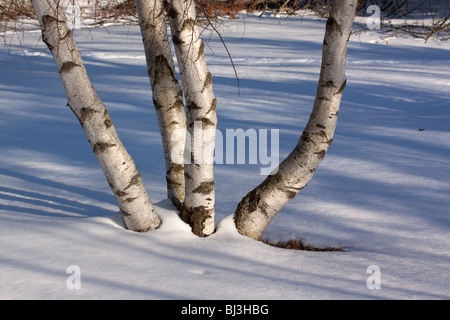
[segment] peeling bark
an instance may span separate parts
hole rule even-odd
[[[325,37],[323,43],[323,51],[321,72],[314,107],[308,123],[297,145],[285,160],[280,164],[278,172],[274,175],[269,176],[257,187],[241,200],[235,212],[235,224],[240,233],[258,240],[275,215],[309,183],[316,169],[325,156],[332,141],[337,122],[340,103],[346,84],[345,73],[346,52],[356,7],[356,0],[335,0],[326,26]]]

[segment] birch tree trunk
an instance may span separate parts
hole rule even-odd
[[[204,44],[201,39],[196,23],[196,8],[193,0],[165,0],[168,15],[172,34],[172,40],[174,44],[181,76],[182,85],[186,102],[188,136],[186,150],[187,163],[185,163],[185,199],[182,214],[183,220],[191,225],[194,234],[201,236],[206,236],[214,233],[215,187],[213,169],[215,130],[217,125],[216,102],[212,88],[212,77],[207,68],[204,56]]]
[[[345,71],[347,46],[351,31],[357,0],[334,0],[330,15],[326,24],[321,71],[313,110],[308,123],[296,147],[280,165],[277,173],[269,176],[257,187],[243,198],[237,207],[234,218],[237,229],[240,233],[258,240],[275,215],[309,183],[316,169],[324,157],[333,139],[338,117],[341,99],[346,85]]]
[[[160,129],[165,159],[168,197],[177,208],[181,210],[185,198],[184,165],[184,148],[186,137],[186,117],[182,90],[177,78],[168,37],[166,24],[167,18],[162,0],[136,0],[135,2],[138,14],[148,69],[152,90],[153,100],[156,111]]]
[[[155,229],[159,226],[160,220],[156,213],[151,200],[146,191],[139,173],[133,160],[124,147],[111,120],[109,113],[96,92],[89,78],[71,31],[67,26],[66,16],[62,8],[58,6],[59,1],[49,0],[31,0],[42,30],[42,38],[52,53],[55,61],[68,99],[68,105],[78,118],[82,126],[112,190],[116,198],[128,229],[141,232]]]

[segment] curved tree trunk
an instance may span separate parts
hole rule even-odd
[[[68,105],[75,114],[79,120],[116,198],[128,229],[141,232],[156,229],[160,224],[160,220],[146,191],[139,173],[133,160],[124,147],[118,135],[105,106],[92,85],[71,32],[68,28],[66,19],[63,9],[58,6],[58,1],[48,0],[31,0],[42,29],[42,38],[52,53],[58,69],[68,100]]]
[[[345,71],[347,44],[350,36],[357,0],[334,0],[327,24],[323,46],[322,67],[314,107],[308,123],[296,147],[280,165],[277,173],[269,176],[261,184],[242,199],[237,208],[234,216],[236,227],[240,233],[258,240],[268,225],[277,213],[309,183],[316,169],[324,157],[332,141],[337,122],[341,98],[346,84]]]
[[[212,77],[207,68],[204,56],[204,44],[201,39],[196,23],[196,12],[194,0],[165,0],[168,15],[172,34],[172,40],[174,44],[181,76],[182,85],[186,102],[188,138],[186,142],[186,156],[188,160],[185,164],[185,199],[182,214],[183,220],[190,224],[194,233],[199,236],[207,236],[214,232],[215,188],[213,170],[215,131],[217,125],[216,102],[212,88]]]

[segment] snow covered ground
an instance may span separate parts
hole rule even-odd
[[[283,241],[300,236],[305,242],[320,246],[343,246],[345,252],[314,253],[274,248],[241,236],[234,229],[230,216],[243,196],[265,178],[260,175],[260,165],[217,164],[216,171],[218,225],[216,234],[204,239],[196,238],[166,202],[163,156],[138,26],[117,26],[104,29],[77,30],[76,37],[93,83],[109,109],[123,142],[135,160],[163,221],[162,227],[154,232],[139,234],[124,230],[115,201],[76,118],[66,106],[66,99],[53,61],[35,32],[26,33],[22,48],[16,38],[9,50],[0,50],[0,299],[387,299],[450,299],[450,42],[416,40],[402,37],[385,39],[374,30],[351,38],[348,55],[348,84],[344,95],[335,140],[311,183],[275,219],[263,235],[266,239]],[[239,96],[235,74],[219,38],[211,31],[204,31],[207,58],[218,103],[219,129],[280,129],[280,159],[289,153],[297,142],[311,110],[317,83],[325,21],[308,16],[281,18],[241,15],[240,19],[225,22],[219,27],[234,60],[240,80]],[[69,289],[75,274],[65,272],[72,265],[79,266],[81,289]],[[369,289],[379,274],[381,289]],[[369,266],[378,266],[381,273],[368,273]]]

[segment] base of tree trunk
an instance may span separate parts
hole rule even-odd
[[[214,232],[214,221],[212,221],[214,216],[214,210],[209,210],[202,206],[195,208],[189,208],[185,206],[182,208],[181,219],[192,227],[192,232],[196,235],[200,237],[206,237],[210,235]]]

